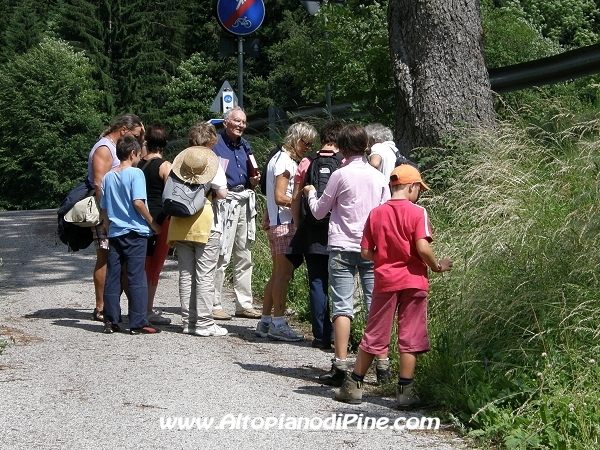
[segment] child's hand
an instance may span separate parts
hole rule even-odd
[[[450,258],[446,258],[444,259],[438,261],[438,262],[441,266],[441,270],[439,270],[439,272],[443,272],[452,270],[453,262]]]
[[[312,185],[307,185],[303,188],[303,192],[305,196],[309,196],[308,195],[311,190],[315,190],[315,187]]]

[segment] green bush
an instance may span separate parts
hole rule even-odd
[[[600,118],[580,118],[549,101],[545,108],[553,117],[543,124],[526,122],[519,118],[498,125],[497,129],[450,141],[446,153],[421,151],[433,167],[424,173],[425,180],[435,185],[432,193],[421,198],[432,218],[435,234],[434,249],[439,256],[451,256],[455,262],[452,273],[431,276],[429,312],[432,351],[419,360],[417,378],[425,399],[446,408],[458,423],[472,430],[472,434],[511,448],[595,448],[600,435],[598,424],[600,403],[598,360],[600,311],[597,249],[600,244],[600,221],[597,212],[600,189],[600,158],[597,153]]]

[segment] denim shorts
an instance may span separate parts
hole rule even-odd
[[[347,251],[331,250],[329,256],[329,282],[331,289],[332,311],[332,320],[339,316],[347,316],[352,320],[354,317],[355,281],[355,276],[358,271],[363,292],[363,299],[366,315],[368,314],[370,307],[374,283],[374,263],[363,258],[359,252],[351,251]]]

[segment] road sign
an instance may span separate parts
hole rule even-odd
[[[228,109],[232,108],[238,104],[238,100],[230,85],[228,81],[224,81],[209,110],[209,111],[214,112],[219,112],[224,113]]]
[[[257,30],[261,25],[265,16],[265,8],[263,0],[217,0],[217,17],[221,25],[228,31],[233,34],[241,36],[249,34]]]

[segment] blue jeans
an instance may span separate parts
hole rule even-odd
[[[361,256],[360,252],[331,250],[329,257],[329,281],[331,288],[331,294],[333,310],[333,320],[338,316],[347,316],[352,320],[354,317],[354,278],[357,271],[358,271],[363,291],[363,299],[365,308],[365,312],[368,317],[371,301],[374,283],[374,263],[365,259]]]
[[[330,315],[328,292],[329,286],[328,255],[314,254],[304,254],[308,273],[310,310],[311,314],[312,332],[315,339],[326,344],[331,342],[332,326]]]
[[[120,298],[122,290],[121,281],[122,264],[126,264],[129,296],[129,328],[138,328],[148,325],[146,314],[148,298],[148,291],[145,270],[145,263],[147,244],[148,239],[135,232],[130,232],[124,235],[109,238],[109,252],[104,293],[104,320],[117,325],[120,315]]]

